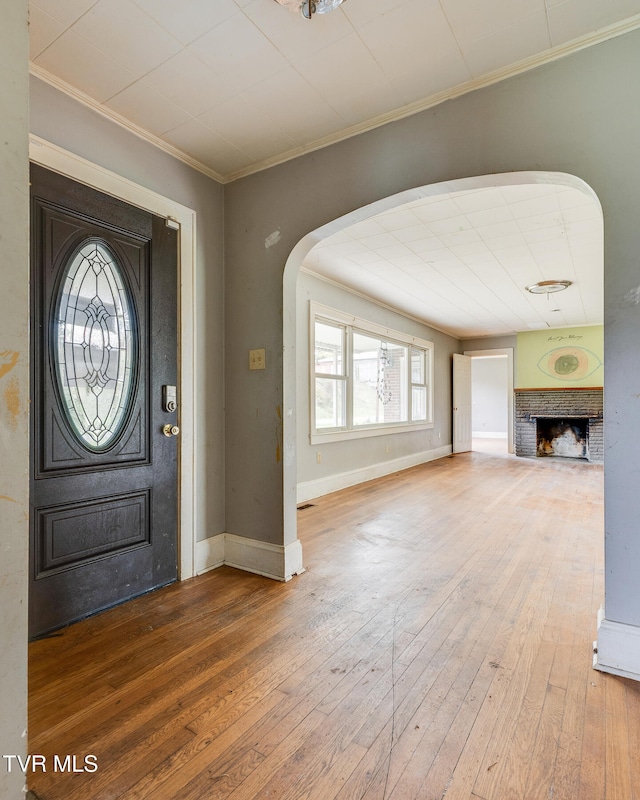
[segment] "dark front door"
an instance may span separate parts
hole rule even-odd
[[[177,579],[177,413],[165,388],[177,385],[177,233],[157,217],[34,165],[32,171],[32,411],[30,636],[41,634]]]

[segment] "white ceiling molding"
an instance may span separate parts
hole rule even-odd
[[[213,170],[172,145],[110,109],[51,73],[30,61],[29,70],[32,75],[55,88],[106,118],[189,166],[220,183],[226,183],[225,178]]]

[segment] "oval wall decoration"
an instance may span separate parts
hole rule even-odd
[[[71,257],[63,273],[53,324],[54,359],[62,404],[72,431],[85,447],[96,452],[104,452],[115,443],[127,420],[135,381],[135,360],[137,348],[134,305],[126,286],[122,270],[114,253],[103,241],[91,239],[79,247]]]

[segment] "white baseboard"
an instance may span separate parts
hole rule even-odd
[[[196,543],[195,570],[198,575],[219,567],[225,565],[281,581],[288,581],[295,575],[304,572],[301,544],[299,540],[284,546],[267,543],[228,533],[223,533]]]
[[[612,621],[606,619],[604,609],[601,608],[598,615],[598,638],[594,650],[593,667],[600,671],[640,681],[640,627]]]
[[[200,575],[206,572],[217,568],[224,565],[225,539],[225,534],[222,533],[215,536],[196,542],[194,571],[196,575]]]
[[[451,444],[442,447],[379,463],[347,472],[339,473],[310,481],[297,483],[297,503],[305,502],[312,499],[380,477],[450,455],[452,450]]]
[[[507,432],[498,432],[476,431],[472,431],[472,438],[480,438],[503,439],[507,439],[508,435]]]

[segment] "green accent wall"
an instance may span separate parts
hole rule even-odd
[[[587,326],[575,328],[551,329],[518,333],[517,340],[516,387],[521,389],[536,388],[563,388],[602,387],[604,375],[604,355],[603,326]]]

